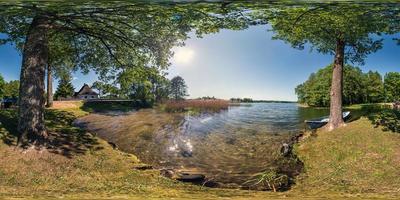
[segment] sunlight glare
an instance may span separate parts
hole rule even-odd
[[[174,62],[178,64],[187,64],[191,62],[193,59],[195,51],[191,49],[186,47],[181,47],[176,50],[174,54]]]

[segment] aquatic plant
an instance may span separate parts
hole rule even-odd
[[[273,190],[275,193],[279,189],[283,187],[287,187],[289,184],[289,178],[287,175],[279,173],[276,170],[273,169],[258,173],[253,176],[255,178],[253,178],[248,181],[244,184],[251,183],[250,187],[261,187],[268,190]]]

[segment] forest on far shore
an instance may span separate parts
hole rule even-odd
[[[354,104],[371,103],[392,102],[400,100],[400,76],[400,72],[392,72],[386,73],[383,77],[378,71],[369,71],[365,73],[358,67],[350,65],[345,65],[343,76],[344,80],[343,85],[343,104],[348,105]],[[316,73],[312,73],[306,81],[296,87],[295,91],[298,98],[298,102],[308,105],[308,106],[323,107],[329,106],[330,102],[330,96],[329,92],[332,79],[332,65],[329,65],[324,68],[320,69]]]

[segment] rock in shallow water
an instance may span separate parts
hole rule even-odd
[[[189,182],[196,183],[203,182],[205,180],[205,176],[201,174],[196,174],[182,173],[178,173],[177,176],[176,180],[178,180],[184,182]]]

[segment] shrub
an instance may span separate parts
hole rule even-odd
[[[389,131],[396,132],[400,133],[400,111],[392,109],[386,109],[374,114],[370,115],[369,118],[376,127],[381,126],[383,126],[383,130],[385,131]]]

